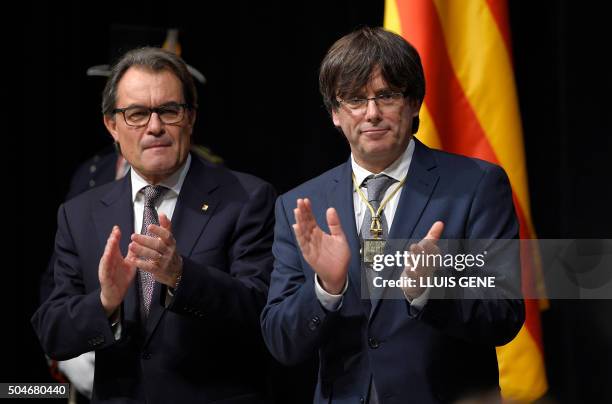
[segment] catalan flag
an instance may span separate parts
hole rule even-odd
[[[385,28],[401,35],[416,47],[421,56],[427,83],[426,97],[420,113],[421,125],[417,136],[427,145],[447,151],[479,158],[501,165],[507,172],[512,186],[515,205],[520,224],[520,237],[526,239],[536,239],[531,217],[522,131],[514,78],[507,5],[505,0],[385,0]],[[547,391],[540,323],[540,303],[536,300],[526,299],[526,322],[516,338],[510,343],[497,349],[502,394],[505,400],[532,401],[542,396]],[[535,289],[542,284],[537,282],[538,257],[536,249],[522,248],[522,264],[523,290],[528,297],[541,296]]]

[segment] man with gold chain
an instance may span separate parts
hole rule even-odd
[[[524,320],[524,305],[520,296],[498,294],[502,290],[493,290],[468,298],[438,299],[419,283],[401,288],[401,298],[386,299],[386,291],[372,286],[374,256],[385,252],[393,239],[417,240],[405,247],[411,254],[436,253],[438,239],[515,239],[519,233],[508,178],[500,167],[478,160],[430,149],[413,137],[419,127],[419,113],[425,93],[424,75],[418,52],[400,36],[378,28],[363,28],[343,37],[329,49],[320,67],[320,90],[334,124],[345,136],[352,152],[347,162],[281,196],[277,201],[273,252],[275,259],[267,305],[261,315],[264,339],[275,358],[286,364],[295,364],[317,354],[320,361],[315,403],[427,403],[450,402],[487,393],[491,403],[500,400],[495,346],[507,343],[517,334]],[[403,277],[414,279],[430,276],[437,268],[421,265],[403,268]],[[499,279],[518,278],[520,268],[513,259],[496,273]]]

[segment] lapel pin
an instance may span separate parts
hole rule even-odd
[[[209,207],[208,204],[203,204],[201,209],[203,209],[201,210],[205,212],[207,211]]]

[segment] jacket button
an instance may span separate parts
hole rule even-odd
[[[308,326],[311,331],[313,331],[317,329],[320,324],[320,319],[318,316],[314,316],[309,322]]]
[[[379,347],[379,343],[376,338],[372,337],[369,337],[368,339],[368,343],[369,347],[373,349],[377,349]]]
[[[365,401],[364,397],[361,396],[359,399],[360,404],[363,404]]]
[[[142,354],[142,358],[145,360],[149,360],[151,358],[151,354],[148,352],[143,352]]]

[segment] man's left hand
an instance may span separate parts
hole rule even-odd
[[[160,214],[159,219],[160,225],[150,224],[147,231],[154,236],[149,236],[141,234],[132,234],[129,249],[136,258],[132,258],[134,264],[142,270],[151,273],[156,281],[171,287],[175,286],[178,278],[182,272],[182,258],[177,252],[176,247],[176,243],[171,230],[171,223],[165,214]]]
[[[410,278],[415,281],[415,286],[413,287],[408,286],[403,289],[405,296],[411,300],[416,298],[423,294],[427,287],[422,287],[421,278],[429,278],[437,268],[424,265],[418,265],[415,267],[411,267],[410,265],[405,267],[403,272],[402,277]],[[440,221],[436,221],[432,226],[425,238],[416,244],[412,244],[409,249],[411,254],[417,255],[422,254],[424,259],[426,255],[434,255],[440,253],[437,243],[441,236],[444,229],[444,223]]]

